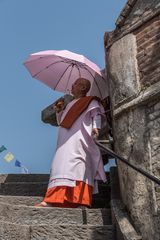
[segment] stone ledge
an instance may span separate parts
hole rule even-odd
[[[0,194],[3,195],[8,195],[27,196],[44,196],[47,189],[48,183],[46,182],[12,182],[7,182],[5,183],[1,183],[0,190]]]
[[[44,224],[36,225],[24,225],[11,223],[7,221],[0,221],[0,239],[7,240],[16,240],[20,239],[27,240],[52,240],[52,239],[56,240],[60,240],[64,239],[71,240],[75,239],[78,240],[90,240],[97,239],[105,240],[105,239],[109,240],[113,240],[113,236],[112,227],[111,225],[103,226],[95,226],[91,225],[87,226],[81,225],[76,225],[74,226],[70,224],[66,224],[54,225],[55,224],[48,225]]]
[[[128,216],[124,205],[121,201],[122,200],[117,200],[113,199],[115,200],[111,200],[112,214],[113,219],[113,223],[116,227],[116,234],[117,240],[142,240],[142,237],[139,235],[137,233],[135,229],[131,223]]]
[[[0,174],[0,183],[18,182],[48,182],[49,178],[49,174]]]
[[[66,240],[64,239],[70,240],[74,240],[72,239],[79,240],[94,240],[92,239],[99,240],[113,240],[113,237],[112,226],[96,226],[96,227],[91,225],[89,226],[75,225],[77,226],[69,225],[55,225],[51,226],[45,225],[41,225],[40,227],[36,226],[31,226],[31,239],[38,240],[43,239],[52,240],[50,239],[59,240]],[[46,238],[46,234],[47,236],[49,238]]]
[[[16,205],[4,203],[0,202],[0,217],[2,221],[8,221],[13,222],[19,224],[46,224],[70,224],[75,225],[79,224],[90,225],[110,225],[111,223],[111,216],[110,209],[84,209],[74,208],[76,209],[70,208],[54,208],[50,207],[46,208],[37,208],[33,206]]]
[[[20,205],[29,206],[33,206],[38,203],[42,201],[43,199],[43,197],[35,196],[21,196],[5,195],[0,195],[0,203],[5,203],[13,205]]]
[[[12,223],[7,221],[5,222],[0,220],[0,239],[3,240],[19,240],[17,239],[29,240],[31,239],[30,230],[30,226],[24,225],[20,225]]]
[[[115,118],[119,116],[119,115],[125,111],[127,111],[133,108],[139,106],[137,105],[141,105],[145,104],[152,99],[158,98],[160,95],[160,83],[158,82],[149,87],[138,95],[139,96],[135,96],[135,99],[134,99],[127,103],[119,107],[113,111],[113,115]]]
[[[23,196],[5,195],[0,195],[0,203],[5,203],[17,205],[32,206],[33,206],[38,203],[40,203],[43,199],[43,197],[35,196]],[[93,195],[92,204],[92,205],[91,209],[108,208],[110,208],[110,194],[108,191],[109,196],[101,195],[102,197],[97,196]]]

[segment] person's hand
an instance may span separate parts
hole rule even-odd
[[[58,113],[63,110],[64,104],[64,99],[62,98],[58,100],[54,105],[54,110]]]
[[[99,133],[100,129],[96,128],[93,128],[92,130],[92,134],[93,138],[97,139],[99,137]]]

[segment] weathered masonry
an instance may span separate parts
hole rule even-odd
[[[127,159],[131,162],[154,175],[160,178],[160,0],[128,0],[116,23],[116,29],[112,32],[105,32],[106,68],[109,81],[109,88],[113,113],[113,121],[115,148],[116,152]],[[160,187],[135,171],[126,166],[122,163],[118,162],[118,169],[122,200],[126,206],[133,222],[136,228],[142,235],[142,239],[149,240],[156,240],[160,239]]]

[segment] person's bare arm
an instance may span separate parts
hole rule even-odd
[[[101,128],[101,115],[96,115],[93,119],[93,124],[92,135],[94,138],[98,138],[99,136],[99,132]]]
[[[64,106],[64,99],[62,98],[58,100],[54,105],[54,110],[58,113],[62,111]]]
[[[56,113],[56,117],[58,125],[60,125],[61,117],[63,113],[64,103],[64,99],[62,98],[60,99],[55,103],[54,102],[54,106],[53,107]]]
[[[99,137],[99,133],[100,129],[96,128],[93,128],[92,131],[92,136],[97,139]]]

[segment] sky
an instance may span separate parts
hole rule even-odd
[[[22,63],[28,58],[29,54],[45,50],[62,50],[66,49],[84,55],[92,61],[96,63],[101,69],[105,68],[103,39],[105,31],[112,31],[115,27],[115,22],[127,0],[80,0],[82,1],[71,0],[0,0],[0,67],[1,71],[0,82],[0,147],[3,145],[8,149],[0,153],[0,173],[21,173],[22,169],[15,166],[15,160],[20,161],[22,166],[26,167],[30,173],[49,173],[51,164],[55,151],[58,128],[48,124],[44,124],[41,120],[41,111],[62,95],[62,94],[54,91],[37,80],[33,79]],[[9,151],[14,155],[14,159],[10,162],[5,161],[4,158]]]

